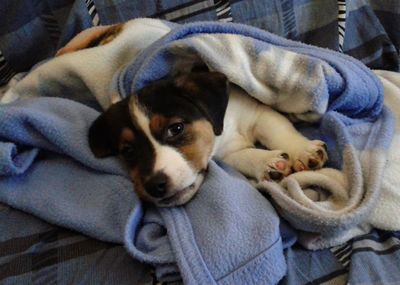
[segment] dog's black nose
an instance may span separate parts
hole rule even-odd
[[[315,159],[310,159],[308,162],[308,166],[310,169],[314,169],[319,165],[319,161]]]
[[[283,175],[283,174],[277,171],[273,171],[269,172],[269,175],[271,179],[275,181],[280,180],[282,179]]]
[[[164,197],[167,191],[168,178],[164,173],[160,172],[158,172],[149,179],[147,181],[144,186],[145,186],[145,189],[148,194],[155,198],[160,198]]]

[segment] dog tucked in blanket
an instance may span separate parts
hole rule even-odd
[[[163,207],[181,205],[189,201],[196,193],[204,178],[208,163],[212,156],[218,157],[246,176],[257,181],[269,180],[278,181],[293,171],[312,170],[322,168],[328,158],[325,143],[319,140],[309,140],[299,133],[288,119],[281,114],[247,95],[241,88],[229,83],[222,73],[201,71],[184,73],[153,82],[137,92],[113,105],[94,122],[89,131],[89,144],[96,157],[106,157],[112,155],[120,155],[128,167],[136,191],[141,198]],[[88,30],[80,34],[58,53],[62,54],[109,43],[123,31],[125,25],[113,25]],[[256,141],[262,144],[270,150],[255,148]]]

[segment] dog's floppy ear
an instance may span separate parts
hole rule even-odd
[[[227,107],[229,96],[229,86],[227,78],[224,74],[217,72],[193,72],[180,75],[175,79],[175,84],[184,90],[184,95],[195,104],[197,105],[202,112],[211,123],[215,134],[219,136],[222,132],[225,113]]]
[[[130,126],[131,124],[129,112],[129,100],[127,98],[114,104],[97,118],[90,127],[88,135],[89,145],[91,150],[95,156],[101,158],[118,154],[119,150],[120,137],[123,129]]]

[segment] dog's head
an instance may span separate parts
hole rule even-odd
[[[105,157],[113,155],[119,155],[127,165],[130,177],[139,196],[145,200],[152,202],[158,206],[172,206],[181,205],[190,200],[197,191],[203,180],[214,145],[215,137],[222,133],[224,117],[228,101],[228,84],[225,76],[216,72],[201,72],[199,73],[190,73],[154,82],[127,98],[113,105],[95,120],[89,131],[89,144],[94,154],[98,157]]]

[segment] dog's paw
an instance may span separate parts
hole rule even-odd
[[[270,151],[274,154],[268,157],[263,163],[260,168],[260,170],[257,176],[258,181],[279,181],[290,174],[292,171],[292,165],[288,154],[282,151]]]
[[[307,141],[297,150],[297,152],[291,155],[292,162],[293,166],[293,170],[296,172],[307,170],[314,170],[322,168],[328,159],[327,149],[326,145],[323,141],[317,140]]]

